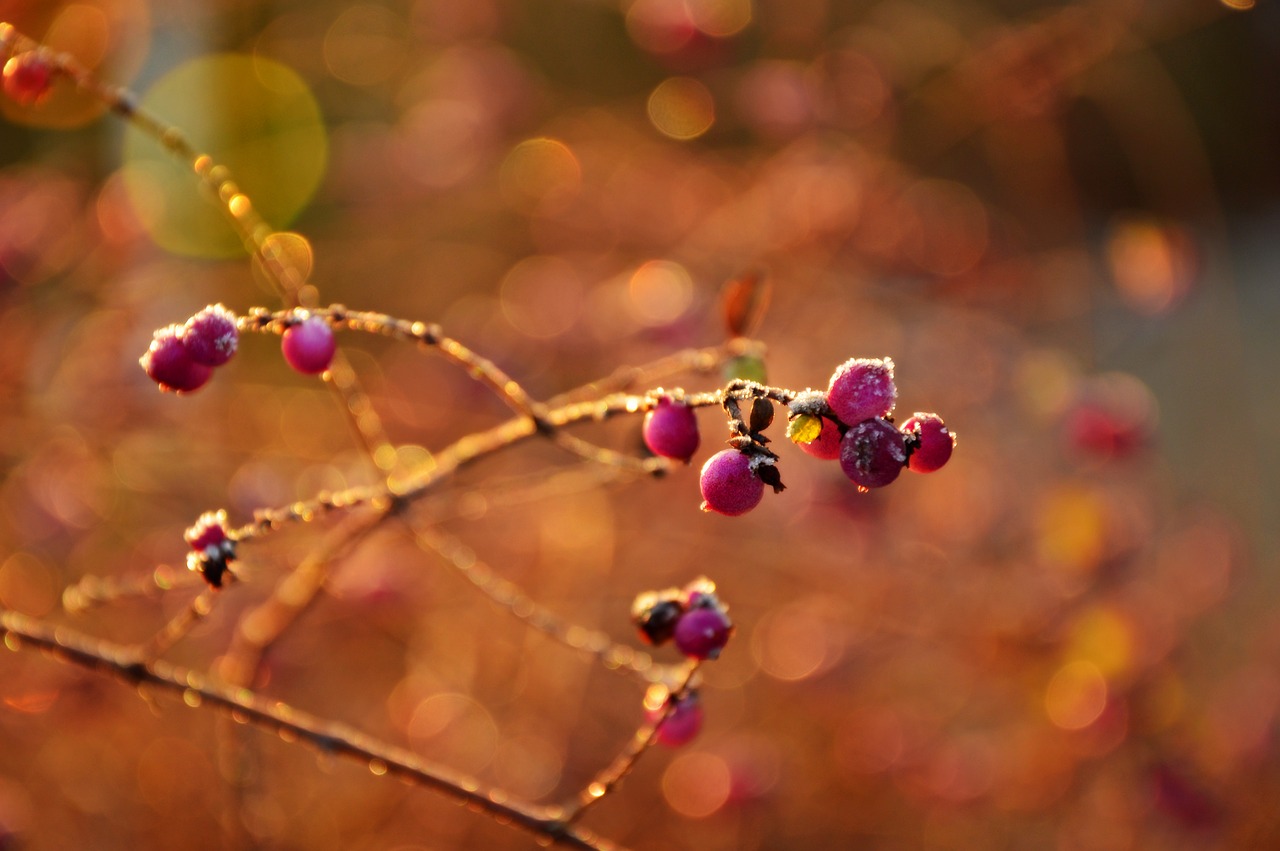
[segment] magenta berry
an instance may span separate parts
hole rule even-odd
[[[156,332],[148,350],[139,361],[149,377],[156,382],[162,390],[180,393],[191,392],[203,386],[212,375],[212,368],[193,362],[181,341],[179,325],[171,325]]]
[[[5,64],[3,70],[3,90],[10,99],[24,106],[34,105],[44,99],[48,94],[55,70],[46,56],[38,51],[27,51],[10,57]]]
[[[655,407],[646,414],[643,426],[643,436],[645,443],[651,451],[660,456],[688,462],[699,446],[700,439],[694,410],[681,401],[675,401],[666,396],[660,396]]]
[[[220,304],[208,306],[190,318],[181,331],[181,340],[190,358],[196,363],[211,367],[221,366],[230,360],[237,350],[239,335],[234,314]]]
[[[701,470],[700,487],[703,498],[702,509],[730,516],[738,516],[751,510],[761,501],[765,484],[754,471],[751,457],[735,449],[726,449],[718,452],[706,461]]]
[[[907,463],[911,470],[918,473],[926,473],[936,471],[946,464],[951,456],[955,442],[955,436],[947,428],[944,422],[937,414],[916,412],[902,427],[902,432],[907,436],[907,445],[912,449]]]
[[[734,631],[732,624],[721,608],[713,606],[690,609],[679,618],[675,625],[674,638],[677,648],[686,656],[697,659],[716,659]]]
[[[861,422],[848,430],[841,442],[840,465],[845,474],[859,486],[868,489],[888,485],[898,477],[907,459],[903,435],[891,424],[879,417]]]
[[[667,703],[656,709],[647,711],[647,716],[650,723],[658,723],[656,738],[657,742],[667,747],[680,747],[695,738],[700,731],[703,721],[703,713],[699,697],[696,692],[690,691],[679,697],[669,697]],[[667,714],[667,705],[672,707]]]
[[[203,513],[195,524],[186,530],[184,537],[193,550],[188,556],[187,563],[190,570],[200,573],[213,588],[221,587],[223,580],[236,556],[236,540],[230,537],[224,510]]]
[[[195,551],[203,551],[211,546],[220,547],[224,541],[228,539],[228,531],[226,525],[226,515],[224,511],[203,513],[195,523],[185,531],[184,538]]]
[[[824,460],[833,460],[839,458],[842,435],[838,423],[830,419],[822,417],[821,431],[816,439],[808,443],[797,443],[800,449],[813,457]]]
[[[284,333],[282,341],[282,350],[286,360],[292,368],[304,374],[319,374],[328,369],[336,349],[336,340],[332,329],[325,320],[317,316],[311,316],[289,327]]]
[[[887,357],[883,359],[852,359],[839,366],[832,375],[827,393],[827,403],[838,419],[846,425],[855,425],[869,419],[886,416],[893,409],[897,393],[894,381],[894,363]]]

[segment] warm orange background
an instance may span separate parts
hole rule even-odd
[[[643,849],[1200,849],[1280,846],[1276,728],[1280,697],[1277,571],[1276,223],[1280,17],[1267,2],[1052,3],[795,0],[527,0],[171,4],[2,2],[0,16],[143,93],[185,63],[228,50],[284,63],[306,83],[323,113],[328,168],[293,228],[310,239],[320,300],[440,323],[544,398],[626,364],[722,340],[715,297],[723,280],[757,264],[769,268],[775,298],[762,330],[773,384],[818,388],[848,356],[893,356],[903,411],[939,410],[961,438],[948,468],[860,495],[836,468],[781,445],[784,492],[737,520],[699,514],[695,469],[725,434],[710,410],[694,466],[660,480],[598,484],[552,447],[530,444],[478,465],[423,508],[548,607],[630,643],[627,609],[637,591],[715,578],[739,628],[724,657],[706,670],[704,732],[681,751],[656,751],[585,821],[603,836]],[[273,303],[245,259],[179,256],[157,248],[128,188],[123,124],[64,85],[35,112],[5,104],[0,148],[0,604],[119,641],[141,640],[189,601],[191,589],[69,617],[58,608],[61,589],[85,576],[140,575],[183,559],[182,531],[201,511],[224,506],[234,518],[370,477],[329,394],[282,365],[273,340],[254,337],[208,387],[185,399],[158,393],[135,363],[155,330],[218,300],[240,311]],[[0,657],[0,826],[23,848],[224,848],[246,840],[271,849],[529,848],[534,840],[424,792],[251,732],[249,785],[237,802],[223,778],[231,748],[223,719],[24,653]],[[641,718],[641,687],[523,628],[391,528],[342,561],[330,593],[269,656],[263,692],[370,731],[538,802],[571,798],[627,741]],[[431,450],[506,416],[502,404],[436,358],[378,340],[343,338],[395,440]],[[244,578],[171,658],[206,667],[224,650],[237,618],[319,539],[304,527],[245,553]],[[184,91],[213,125],[250,115],[234,88]],[[583,433],[637,451],[637,420]],[[247,193],[275,193],[269,167]],[[169,188],[200,197],[178,169]]]

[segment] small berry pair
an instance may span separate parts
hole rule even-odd
[[[201,574],[214,589],[222,586],[223,579],[236,555],[235,540],[230,537],[225,510],[203,513],[194,525],[186,530],[184,537],[193,550],[188,556],[188,569]]]
[[[671,588],[656,592],[645,592],[637,596],[632,606],[632,618],[645,640],[654,645],[661,645],[673,639],[676,646],[683,654],[691,658],[701,660],[717,658],[731,636],[734,628],[727,615],[727,608],[716,595],[714,584],[703,577],[681,589]]]
[[[208,306],[190,318],[183,326],[173,325],[156,331],[151,345],[140,361],[148,376],[158,384],[161,390],[179,393],[191,392],[200,388],[211,378],[213,369],[228,362],[237,350],[239,334],[235,315],[220,304]]]

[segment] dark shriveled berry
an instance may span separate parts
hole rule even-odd
[[[861,422],[848,430],[841,442],[840,464],[844,474],[861,487],[869,489],[888,485],[897,478],[907,461],[904,438],[893,425],[882,419],[876,418]]]
[[[636,597],[631,610],[632,619],[643,638],[649,643],[656,646],[663,644],[672,638],[678,620],[685,610],[679,598],[682,592],[675,588],[660,592],[644,592]]]

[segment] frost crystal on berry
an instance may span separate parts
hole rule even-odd
[[[832,411],[844,424],[852,426],[869,419],[885,416],[892,411],[897,394],[894,378],[894,363],[887,357],[883,359],[852,359],[839,366],[832,375],[827,394],[827,401]]]
[[[937,414],[916,412],[903,426],[902,431],[907,437],[907,444],[911,451],[908,462],[909,467],[913,472],[924,473],[936,471],[946,464],[951,456],[955,443],[955,437]]]
[[[230,360],[237,350],[239,335],[234,314],[221,305],[210,305],[191,317],[183,327],[180,336],[190,358],[196,363],[211,367],[221,366]]]
[[[897,478],[907,460],[903,436],[893,425],[882,419],[877,418],[864,421],[848,430],[841,442],[840,465],[846,476],[863,488],[873,488],[888,485]]]
[[[139,361],[148,376],[158,384],[162,390],[180,393],[191,392],[203,386],[212,375],[212,368],[193,361],[180,340],[180,328],[176,324],[156,331],[148,350]]]

